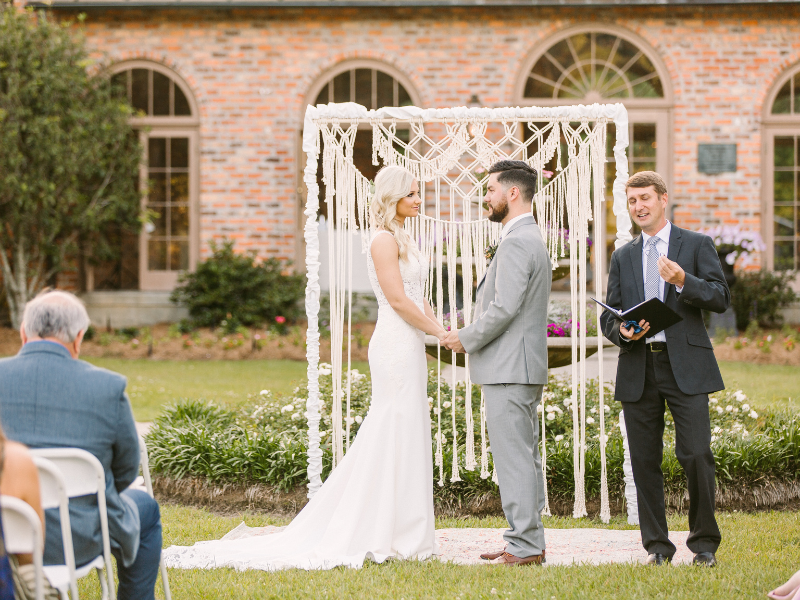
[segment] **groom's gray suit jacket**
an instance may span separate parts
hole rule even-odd
[[[547,384],[547,311],[552,278],[551,262],[543,241],[540,230],[533,216],[522,218],[512,226],[500,243],[483,279],[478,286],[473,323],[459,331],[459,338],[470,358],[470,372],[472,381],[478,384]]]

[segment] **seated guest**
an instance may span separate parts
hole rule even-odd
[[[99,459],[106,473],[106,497],[111,550],[117,561],[120,600],[152,600],[158,571],[162,541],[159,505],[142,490],[127,489],[139,474],[139,442],[130,404],[125,392],[126,380],[120,375],[91,365],[78,359],[83,337],[89,325],[88,315],[81,301],[72,294],[60,290],[41,293],[26,305],[20,332],[23,346],[17,356],[0,360],[0,415],[8,437],[32,448],[72,447],[87,450]],[[70,514],[76,565],[85,564],[102,552],[102,538],[95,496],[71,499]],[[64,564],[64,559],[57,510],[47,510],[44,564]]]
[[[44,516],[41,506],[39,481],[37,469],[25,445],[7,440],[0,425],[0,494],[20,499],[32,507],[38,513],[44,533]],[[0,599],[16,597],[21,600],[33,599],[35,595],[35,575],[31,554],[6,556],[2,538],[0,541],[0,562],[5,563],[0,569]],[[45,595],[48,600],[57,598],[57,591],[48,585],[45,579]]]

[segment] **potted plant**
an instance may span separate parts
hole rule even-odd
[[[743,259],[743,267],[753,258],[753,253],[764,251],[766,247],[759,233],[754,231],[745,230],[737,226],[716,226],[699,230],[699,232],[710,236],[714,242],[720,261],[725,278],[729,288],[733,285],[736,279],[734,271],[734,266],[739,259]]]

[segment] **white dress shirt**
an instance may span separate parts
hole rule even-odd
[[[532,216],[530,212],[525,213],[517,216],[507,222],[503,227],[500,237],[500,243],[504,239],[509,230],[513,224],[528,216]]]
[[[657,238],[656,247],[658,254],[666,256],[668,253],[671,228],[671,224],[668,220],[665,226],[653,236]],[[646,278],[647,271],[648,251],[647,253],[649,241],[651,236],[642,231],[642,251],[643,279]],[[663,331],[652,337],[646,338],[646,343],[657,342],[666,342],[665,332]],[[663,302],[665,299],[665,281],[663,277],[659,277],[660,281],[659,290],[659,299]],[[676,287],[676,292],[681,293],[683,287]]]

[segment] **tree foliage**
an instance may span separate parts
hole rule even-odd
[[[49,20],[45,14],[0,7],[0,180],[0,262],[12,323],[18,327],[24,303],[81,254],[95,260],[111,259],[117,251],[106,237],[111,225],[134,232],[139,230],[140,197],[136,180],[142,156],[140,144],[128,121],[133,111],[103,73],[93,76],[86,70],[92,66],[83,38],[72,33],[70,24]]]
[[[299,300],[304,296],[304,279],[303,275],[283,274],[285,265],[272,258],[257,264],[255,251],[241,254],[234,252],[234,241],[224,241],[220,246],[211,241],[213,255],[198,265],[196,271],[181,276],[181,285],[174,290],[171,300],[186,304],[192,321],[198,326],[216,327],[223,324],[232,329],[239,325],[250,326],[273,322],[277,316],[291,320],[297,316]]]
[[[783,318],[780,311],[796,300],[797,296],[791,288],[791,283],[794,279],[796,274],[790,271],[773,273],[765,270],[750,272],[739,273],[731,289],[731,303],[735,314],[737,328],[744,331],[752,320],[765,327],[774,327],[781,324]]]

